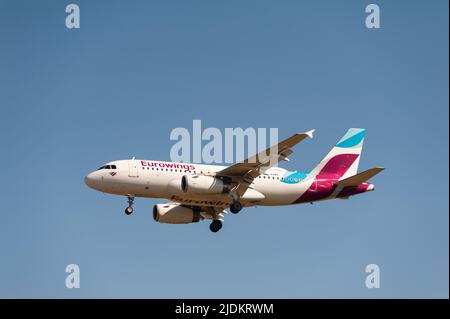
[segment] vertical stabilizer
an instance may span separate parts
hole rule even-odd
[[[320,178],[321,176],[329,178],[343,179],[357,174],[358,167],[365,135],[365,129],[354,128],[350,128],[344,136],[339,141],[336,145],[325,157],[311,172],[308,176]]]

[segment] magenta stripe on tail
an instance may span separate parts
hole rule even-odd
[[[318,174],[317,178],[323,177],[334,178],[338,179],[343,176],[357,158],[358,158],[359,154],[339,154],[330,159],[321,170]]]

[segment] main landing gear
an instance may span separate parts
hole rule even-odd
[[[134,196],[129,195],[128,198],[128,206],[125,210],[125,212],[128,216],[129,215],[133,213],[133,208],[132,206],[134,202]]]
[[[239,213],[242,209],[242,204],[238,201],[233,201],[230,206],[230,211],[234,214],[235,214]]]
[[[213,220],[210,225],[210,230],[215,233],[216,232],[218,232],[222,227],[222,221],[220,220]]]

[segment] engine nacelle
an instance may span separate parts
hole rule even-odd
[[[202,217],[200,212],[192,209],[175,204],[167,203],[169,204],[158,204],[154,205],[153,210],[153,217],[155,221],[160,223],[175,224],[181,224],[194,223],[199,222]]]
[[[210,176],[196,175],[183,175],[181,182],[181,188],[185,193],[194,194],[219,194],[227,192],[229,190],[228,186],[224,184],[222,180]]]

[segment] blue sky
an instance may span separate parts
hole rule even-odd
[[[381,9],[381,29],[371,31],[364,26],[366,1],[75,1],[81,8],[81,29],[69,30],[64,26],[66,1],[0,1],[0,127],[3,207],[0,228],[0,297],[138,297],[189,297],[386,298],[448,297],[449,246],[448,149],[448,1],[376,1]],[[387,169],[373,180],[377,191],[344,201],[332,201],[309,205],[252,208],[226,218],[224,228],[217,234],[210,233],[207,222],[189,225],[160,225],[152,221],[151,210],[157,199],[137,199],[133,216],[124,216],[125,198],[101,194],[85,187],[82,177],[104,163],[114,159],[139,158],[169,160],[171,130],[177,126],[191,128],[193,119],[201,119],[204,127],[278,127],[280,137],[316,127],[316,138],[301,143],[283,168],[310,170],[351,126],[368,129],[360,169],[381,165]],[[81,268],[81,289],[65,289],[65,267],[74,262]],[[381,289],[366,289],[364,267],[375,262],[381,269]]]

